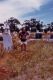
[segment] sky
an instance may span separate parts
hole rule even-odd
[[[37,18],[35,19],[43,21],[44,23],[48,23],[52,21],[53,21],[53,0],[0,0],[0,22],[4,22],[6,20],[11,17],[14,17],[20,20],[21,21],[22,21],[32,18]]]

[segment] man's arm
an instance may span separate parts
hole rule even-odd
[[[31,32],[27,31],[27,39],[29,39],[30,33]]]

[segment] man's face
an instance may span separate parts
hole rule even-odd
[[[27,31],[25,30],[27,29],[23,28],[23,32]]]

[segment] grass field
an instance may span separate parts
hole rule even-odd
[[[17,49],[18,50],[13,50],[10,52],[4,52],[6,53],[2,55],[4,56],[0,59],[0,80],[53,80],[53,43],[50,43],[46,42],[39,40],[41,41],[32,41],[28,43],[27,48],[27,52],[22,52],[20,51],[20,47],[18,44]]]

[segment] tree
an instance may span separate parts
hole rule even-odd
[[[25,20],[23,24],[28,32],[30,29],[30,20]]]
[[[17,19],[13,17],[11,17],[8,21],[8,22],[10,29],[11,32],[15,31],[18,32],[19,30],[17,27],[18,24],[20,24],[20,21]]]
[[[51,26],[53,29],[53,22],[51,22]]]
[[[11,17],[8,21],[9,23],[13,22],[12,23],[20,24],[20,21],[17,19],[13,17]]]
[[[2,23],[0,23],[0,30],[3,34],[4,31],[3,26],[5,25]]]
[[[31,32],[36,32],[36,30],[42,31],[41,30],[41,29],[43,26],[43,22],[40,23],[40,21],[38,21],[34,18],[33,18],[29,20],[25,20],[24,23],[25,26],[27,30],[30,30],[31,28]]]

